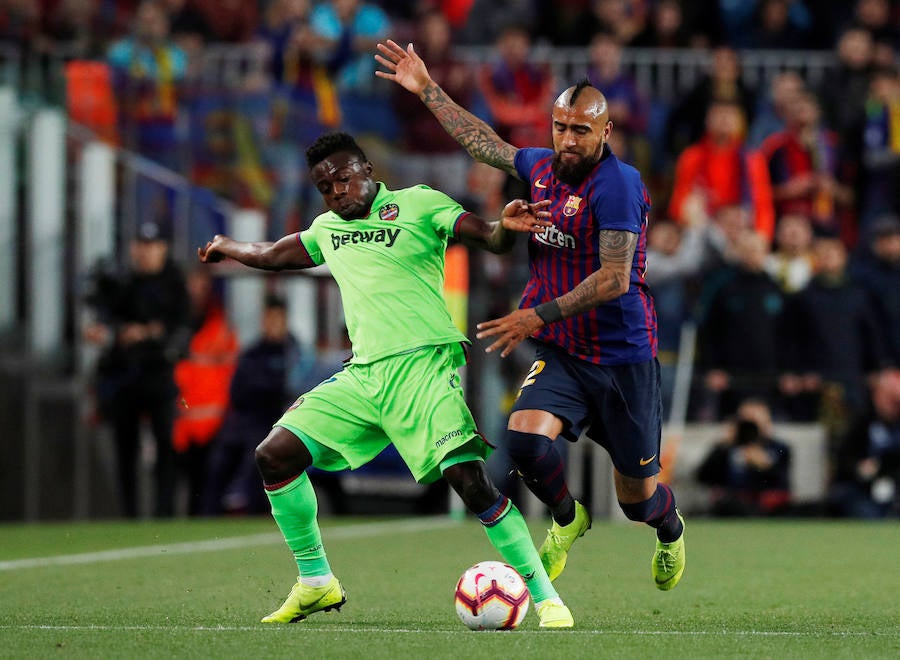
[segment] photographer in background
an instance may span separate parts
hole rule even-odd
[[[889,369],[882,372],[870,382],[871,393],[869,409],[855,419],[838,447],[833,479],[828,495],[828,513],[837,517],[876,518],[900,516],[900,406],[900,369]]]
[[[790,479],[791,450],[787,445],[771,436],[772,426],[770,410],[761,399],[745,399],[740,405],[726,438],[717,443],[702,463],[696,474],[700,483],[711,487],[711,515],[724,517],[773,515],[786,511],[791,500]]]
[[[138,463],[140,456],[140,424],[144,416],[148,417],[155,443],[155,468],[156,504],[152,515],[169,518],[174,512],[175,459],[172,438],[177,390],[174,378],[174,364],[185,355],[191,335],[189,300],[183,273],[169,258],[169,237],[165,227],[155,223],[144,223],[130,244],[130,264],[124,269],[101,270],[94,275],[88,303],[96,308],[99,322],[85,328],[85,340],[104,348],[98,363],[95,386],[99,413],[113,428],[123,515],[131,518],[138,517]]]

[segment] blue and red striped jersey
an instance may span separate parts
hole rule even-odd
[[[515,166],[520,177],[531,184],[532,201],[551,200],[550,212],[553,225],[540,234],[532,234],[529,239],[529,261],[530,275],[519,308],[533,307],[567,293],[601,266],[599,255],[599,231],[604,230],[621,230],[635,233],[639,236],[631,273],[631,284],[627,293],[580,315],[551,324],[534,335],[536,339],[557,345],[576,357],[597,364],[608,365],[640,363],[655,358],[657,351],[657,322],[653,298],[645,281],[647,232],[650,198],[637,170],[617,159],[606,145],[603,156],[594,169],[578,187],[572,187],[556,178],[551,169],[553,150],[543,148],[523,148],[516,151]]]

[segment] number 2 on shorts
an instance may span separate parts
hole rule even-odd
[[[520,396],[523,389],[528,386],[533,384],[537,375],[542,372],[546,365],[546,362],[542,360],[538,360],[533,363],[520,388],[517,394],[516,399]]]

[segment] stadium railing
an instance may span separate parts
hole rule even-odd
[[[626,48],[622,54],[622,64],[625,70],[634,75],[640,88],[652,98],[664,101],[672,101],[680,94],[687,92],[709,70],[711,55],[708,51],[696,49],[670,49]],[[833,51],[815,50],[740,50],[739,54],[742,76],[749,85],[756,87],[768,81],[780,71],[791,70],[798,72],[810,85],[819,85],[837,61]],[[202,62],[195,72],[204,83],[237,86],[250,77],[266,78],[270,48],[264,43],[235,45],[211,44],[204,49]],[[532,52],[532,60],[549,66],[558,81],[570,81],[584,75],[589,65],[589,49],[581,48],[538,46]],[[497,57],[493,48],[487,46],[473,47],[456,48],[455,55],[464,61],[476,66],[491,61]]]
[[[622,53],[622,66],[637,79],[640,89],[652,99],[669,102],[690,89],[709,68],[711,55],[707,50],[685,49],[625,48]],[[271,50],[267,42],[255,41],[241,44],[209,43],[201,51],[200,60],[191,66],[192,75],[201,83],[237,89],[251,80],[268,81]],[[797,71],[810,85],[819,85],[836,63],[836,55],[831,50],[757,50],[738,50],[742,76],[747,83],[757,89],[779,72],[785,70]],[[42,54],[24,53],[15,44],[0,41],[0,82],[12,84],[25,91],[59,92],[53,86],[59,83],[63,63],[80,56],[75,50],[58,48]],[[584,48],[536,46],[530,55],[533,61],[548,65],[558,81],[569,81],[584,75],[589,63],[589,50]],[[475,65],[492,61],[497,55],[491,46],[467,46],[457,48],[454,54],[462,60]]]

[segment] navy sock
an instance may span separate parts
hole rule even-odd
[[[622,510],[629,519],[645,523],[657,529],[657,538],[664,543],[673,542],[681,536],[684,527],[677,515],[674,494],[666,484],[657,484],[657,488],[654,494],[649,499],[635,503],[619,503]]]
[[[575,518],[575,499],[568,493],[564,499],[551,509],[553,519],[561,526],[567,525],[573,522]]]
[[[553,440],[544,435],[511,430],[506,431],[506,445],[509,453],[529,489],[545,504],[550,508],[556,521],[561,525],[570,523],[574,518],[574,501],[569,493],[565,478],[565,466]]]

